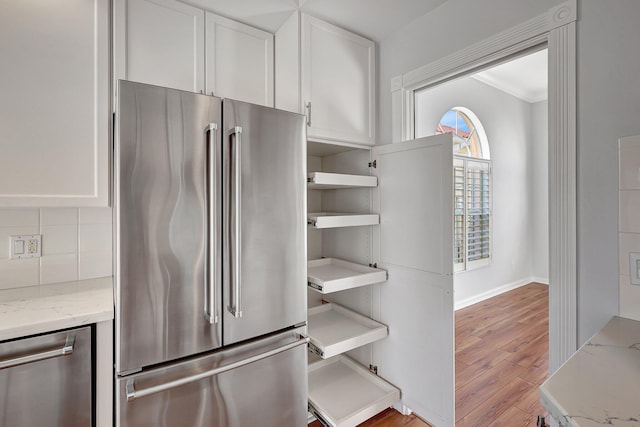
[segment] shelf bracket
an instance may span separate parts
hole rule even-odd
[[[377,160],[372,161],[374,162],[369,162],[368,165],[369,168],[374,167],[372,168],[377,168]]]

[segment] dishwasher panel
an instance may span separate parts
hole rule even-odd
[[[83,427],[92,425],[92,393],[91,326],[27,338],[8,341],[0,343],[0,426],[23,427],[43,426],[60,427]]]

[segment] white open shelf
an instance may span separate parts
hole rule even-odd
[[[360,226],[375,225],[379,224],[379,214],[361,214],[339,213],[329,213],[323,212],[321,213],[308,213],[308,224],[318,229],[329,228]]]
[[[324,359],[326,359],[372,342],[385,338],[388,334],[388,327],[367,317],[354,312],[334,303],[330,303],[308,309],[308,334],[310,339],[309,348]]]
[[[308,279],[308,286],[320,293],[326,294],[385,281],[387,278],[387,271],[334,258],[324,258],[322,259],[312,260],[308,261],[308,267],[307,271]]]
[[[321,418],[334,427],[353,427],[374,416],[399,401],[401,392],[396,388],[346,356],[339,356],[328,360],[320,360],[309,365],[309,377],[308,381],[310,409],[315,416]]]
[[[313,172],[308,174],[307,185],[308,189],[324,190],[331,189],[356,188],[371,188],[377,186],[377,177],[373,176],[344,174],[321,172]]]

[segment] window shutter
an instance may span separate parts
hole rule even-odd
[[[465,211],[465,176],[464,161],[455,158],[454,163],[454,177],[453,181],[454,185],[454,240],[453,244],[454,252],[453,257],[454,267],[454,271],[460,271],[465,269]]]
[[[480,262],[484,265],[488,262],[490,255],[490,173],[489,163],[485,162],[466,160],[466,167],[467,231],[467,259],[470,264]]]

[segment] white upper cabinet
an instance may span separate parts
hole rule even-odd
[[[2,55],[2,78],[0,82],[0,207],[19,206],[107,206],[109,202],[109,11],[109,2],[101,0],[60,0],[53,2],[33,0],[3,2],[0,14],[0,51]]]
[[[307,15],[301,15],[301,100],[308,118],[308,139],[313,140],[339,141],[371,145],[375,144],[375,82],[375,43],[362,37]]]
[[[274,42],[272,34],[213,14],[175,0],[116,0],[115,79],[124,79],[195,92],[202,92],[263,105],[273,106],[274,92]]]
[[[262,105],[274,106],[274,39],[273,34],[206,12],[206,93],[213,92],[216,96],[235,99]]]
[[[115,10],[115,78],[141,82],[188,91],[197,92],[205,89],[204,65],[205,51],[205,14],[203,10],[172,0],[117,0]]]

